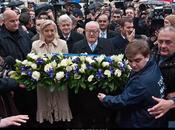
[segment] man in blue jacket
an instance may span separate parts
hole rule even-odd
[[[132,72],[129,80],[125,87],[125,90],[119,95],[114,96],[106,95],[102,93],[99,93],[98,96],[99,100],[106,106],[109,107],[118,108],[122,110],[121,112],[121,116],[119,124],[120,124],[120,127],[133,127],[138,128],[145,127],[143,128],[150,127],[162,127],[163,123],[161,119],[156,120],[153,116],[148,113],[147,109],[156,104],[156,102],[152,99],[152,95],[161,98],[165,97],[164,96],[164,91],[165,87],[162,76],[160,70],[155,61],[151,56],[150,58],[150,53],[148,45],[146,41],[140,40],[136,40],[132,43],[127,45],[125,52],[127,58],[132,69]]]

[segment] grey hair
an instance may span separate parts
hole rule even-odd
[[[96,29],[100,29],[98,22],[94,21],[91,21],[87,23],[86,22],[85,29],[89,26],[94,25],[98,28]]]
[[[68,22],[72,23],[72,19],[66,14],[62,15],[58,18],[58,25],[59,25],[64,22]]]
[[[158,31],[160,32],[167,31],[174,32],[175,34],[175,27],[173,26],[166,26],[162,28]]]
[[[49,25],[53,25],[55,29],[55,38],[59,38],[57,27],[53,20],[45,20],[40,26],[40,40],[45,41],[44,35],[43,34],[43,30]]]

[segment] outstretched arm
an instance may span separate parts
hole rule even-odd
[[[152,98],[159,103],[156,104],[156,105],[151,108],[148,109],[149,114],[154,115],[157,120],[159,118],[166,114],[170,109],[175,108],[175,104],[173,100],[172,99],[164,100],[166,99],[157,98],[153,96]]]

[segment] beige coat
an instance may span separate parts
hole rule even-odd
[[[45,120],[51,122],[49,123],[53,123],[53,121],[70,121],[72,118],[72,114],[69,105],[68,96],[68,92],[67,88],[63,91],[60,92],[55,90],[56,91],[50,92],[48,89],[41,87],[38,86],[37,89],[37,118],[36,116],[37,121],[41,123]],[[34,41],[32,45],[32,51],[36,52],[37,53],[57,53],[61,52],[64,53],[68,53],[68,49],[67,46],[66,41],[60,39],[56,39],[51,43],[47,44],[44,42],[40,40]]]

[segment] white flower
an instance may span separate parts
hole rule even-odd
[[[87,69],[86,64],[82,63],[84,64],[81,64],[81,68],[78,70],[82,73],[85,73],[86,67]]]
[[[88,78],[88,82],[91,82],[93,80],[94,76],[95,75],[90,75]]]
[[[44,67],[44,71],[47,72],[51,69],[53,69],[51,64],[49,63],[50,64],[46,64]]]
[[[15,71],[11,71],[7,74],[11,77],[9,78],[15,78],[16,76],[16,72]]]
[[[85,59],[90,65],[95,62],[91,57],[86,57],[86,59]]]
[[[102,62],[102,66],[104,67],[108,67],[109,66],[109,62]]]
[[[26,63],[26,66],[31,66],[33,63],[29,61]]]
[[[67,59],[63,59],[60,64],[62,66],[67,66],[68,62],[67,64]]]
[[[63,77],[64,79],[64,75],[65,75],[63,71],[59,71],[61,72],[56,73],[56,77],[55,77],[58,81],[62,79]]]
[[[15,59],[16,63],[20,64],[21,63],[23,62],[17,59],[16,60]]]
[[[101,56],[94,58],[96,59],[98,63],[100,63],[104,60],[106,56],[104,55],[99,55]]]
[[[105,70],[104,72],[104,76],[105,74],[108,78],[111,77],[111,73],[110,70]]]
[[[122,70],[116,69],[114,73],[115,76],[120,77],[122,73],[121,71]]]
[[[71,66],[67,66],[66,69],[67,72],[71,72],[72,71],[72,67]]]
[[[124,55],[122,54],[118,54],[120,55],[115,55],[111,56],[111,59],[115,61],[116,62],[121,62],[124,57]]]
[[[79,69],[80,73],[85,73],[85,69],[81,68]]]
[[[24,72],[22,72],[21,75],[28,75]]]
[[[127,65],[127,67],[130,71],[132,69],[130,65]]]
[[[88,68],[85,66],[87,65],[83,63],[82,65],[81,63],[81,68],[84,69]]]
[[[54,61],[50,63],[53,68],[56,68],[57,64],[55,60]]]
[[[76,69],[78,65],[74,63],[74,64],[71,65],[72,69],[75,70],[76,70]]]
[[[36,71],[35,70],[32,74],[32,78],[36,80],[37,82],[40,78],[40,72]]]
[[[60,62],[59,64],[58,62],[57,68],[60,68],[61,66]]]
[[[45,61],[49,60],[45,57],[41,59],[45,60],[43,61]]]
[[[87,59],[86,58],[85,56],[81,56],[79,57],[81,62],[83,62]]]
[[[34,53],[29,53],[27,56],[32,59],[36,60],[40,57]]]
[[[37,67],[38,66],[34,63],[32,64],[31,65],[32,69],[36,69]]]
[[[24,65],[27,65],[28,61],[29,60],[26,60],[22,61],[23,66]]]
[[[52,58],[52,54],[47,54],[48,59],[50,60]]]

